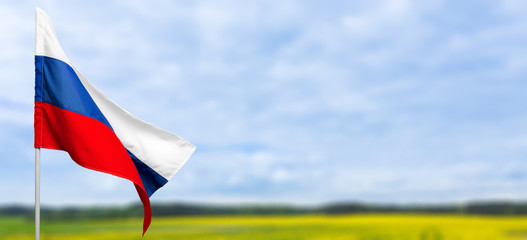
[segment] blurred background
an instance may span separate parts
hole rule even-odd
[[[183,137],[199,148],[173,179],[151,197],[153,202],[240,206],[245,205],[289,205],[312,208],[338,202],[356,202],[381,205],[457,205],[476,201],[524,202],[527,198],[527,111],[527,44],[527,2],[519,0],[486,1],[412,0],[346,1],[138,1],[33,1],[0,2],[0,132],[0,189],[0,206],[31,206],[34,202],[33,97],[34,77],[34,9],[38,6],[50,15],[63,49],[75,67],[108,96],[137,117]],[[136,191],[128,181],[79,167],[63,152],[44,150],[42,154],[41,200],[44,205],[54,208],[102,205],[122,206],[137,203]]]

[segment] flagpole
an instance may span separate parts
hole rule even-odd
[[[39,240],[40,238],[40,148],[35,148],[35,240]]]

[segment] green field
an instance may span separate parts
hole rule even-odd
[[[414,215],[406,214],[390,215],[386,214],[370,215],[343,215],[337,216],[315,215],[293,216],[244,216],[180,217],[164,218],[154,217],[152,225],[144,239],[185,239],[210,240],[221,239],[238,240],[245,239],[258,240],[313,239],[340,240],[349,239],[382,240],[398,239],[402,240],[421,239],[450,239],[455,240],[470,239],[481,240],[518,239],[527,240],[527,217],[486,217],[443,215]],[[57,222],[42,222],[41,240],[80,240],[87,239],[112,240],[141,239],[141,218],[129,218],[127,219],[101,220],[85,220]],[[0,239],[19,240],[34,239],[32,222],[21,218],[0,218]]]

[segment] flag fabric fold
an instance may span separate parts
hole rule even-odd
[[[110,174],[129,180],[133,183],[144,206],[143,236],[149,226],[151,219],[151,213],[149,197],[162,186],[177,172],[193,153],[196,147],[179,136],[167,132],[151,124],[142,121],[130,114],[108,98],[75,69],[63,51],[59,43],[50,19],[44,11],[37,7],[36,13],[35,74],[35,112],[34,116],[35,148],[44,148],[66,151],[76,163],[85,168]]]

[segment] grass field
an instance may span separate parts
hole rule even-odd
[[[408,240],[424,240],[449,239],[456,240],[473,239],[478,240],[527,239],[527,217],[486,217],[435,215],[385,215],[353,215],[331,216],[316,215],[298,216],[281,216],[187,217],[162,218],[154,217],[152,225],[144,239],[170,239],[217,240],[221,239],[236,240],[246,239],[257,240],[281,240],[290,239],[299,240],[303,239],[332,240],[358,239],[371,240],[389,240],[393,239]],[[132,219],[102,220],[91,220],[60,222],[46,222],[42,223],[41,240],[82,240],[86,239],[111,240],[141,239],[141,219],[131,218]],[[32,222],[19,218],[0,218],[0,239],[17,240],[27,240],[34,239]]]

